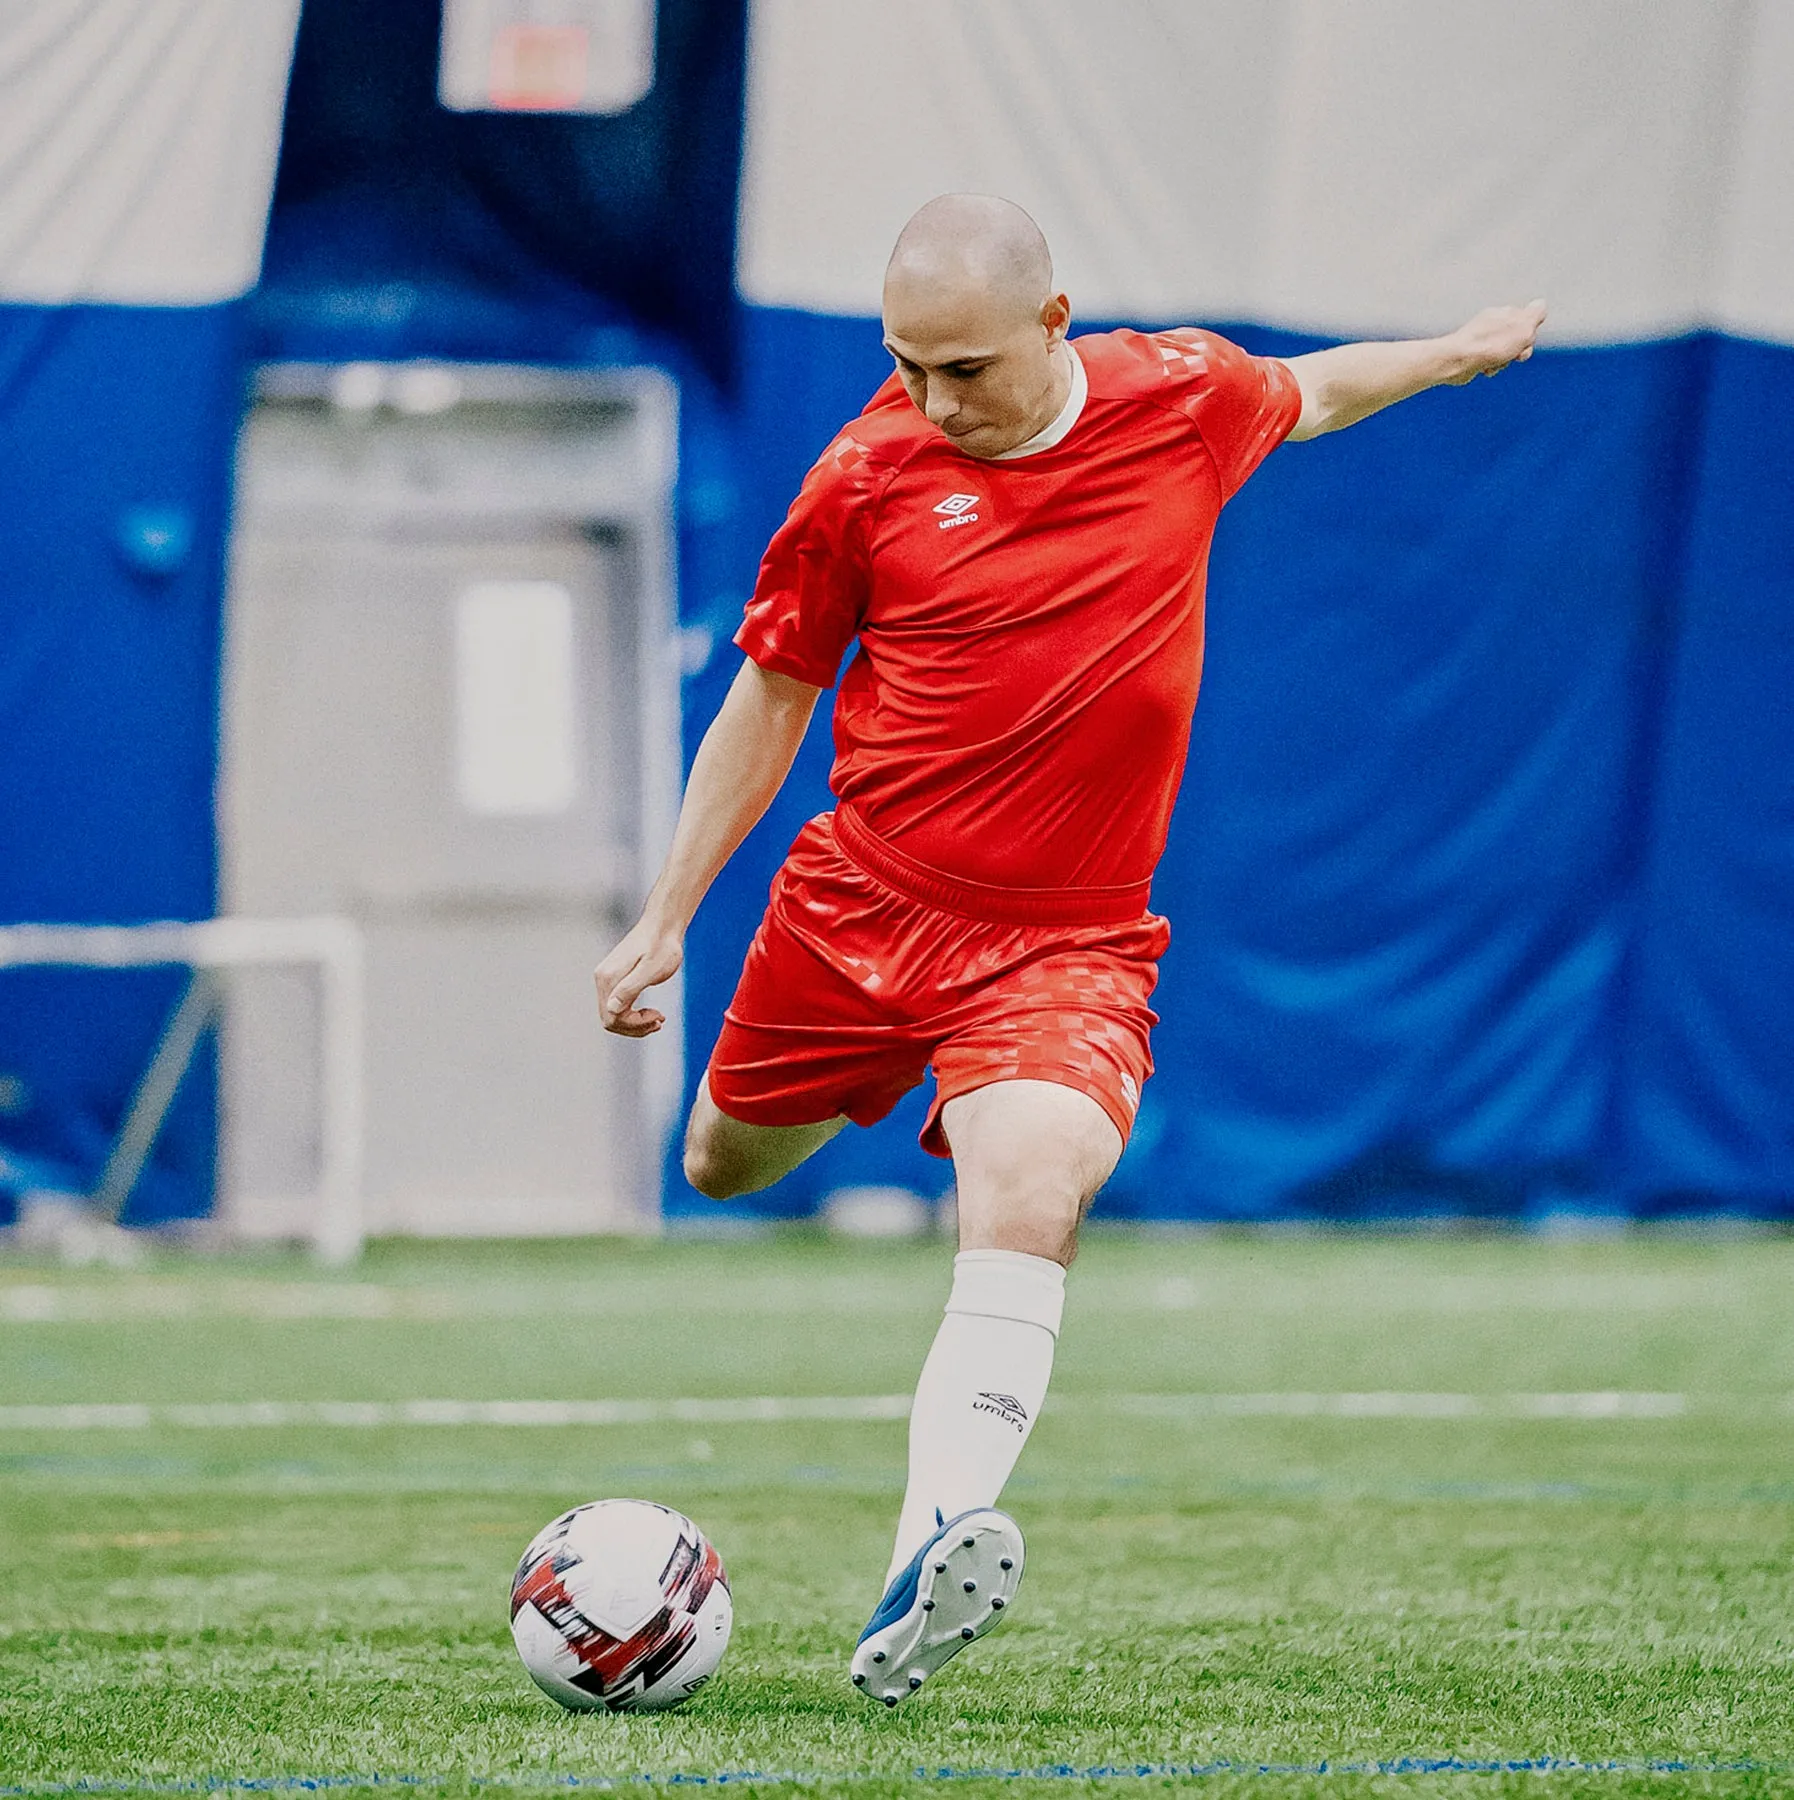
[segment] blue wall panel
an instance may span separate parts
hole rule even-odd
[[[187,309],[0,306],[0,490],[6,497],[7,530],[0,537],[0,741],[0,920],[126,922],[210,915],[216,880],[213,826],[219,626],[230,459],[239,409],[239,314],[234,306]],[[121,975],[63,972],[0,974],[0,1157],[33,1164],[25,1179],[0,1175],[0,1186],[91,1185],[122,1108],[154,1044],[180,978],[161,971]],[[202,1213],[210,1205],[213,1089],[205,1060],[189,1080],[129,1214],[138,1221]]]
[[[1212,573],[1210,658],[1184,795],[1155,897],[1175,923],[1161,994],[1160,1155],[1138,1172],[1140,1208],[1233,1216],[1390,1210],[1511,1213],[1589,1201],[1608,1186],[1603,1139],[1614,1051],[1612,1008],[1635,860],[1630,798],[1652,703],[1656,619],[1681,479],[1656,448],[1687,434],[1689,345],[1542,356],[1498,382],[1424,396],[1339,436],[1279,450],[1222,521]]]
[[[1223,517],[1211,569],[1209,665],[1183,797],[1154,897],[1174,926],[1159,995],[1158,1065],[1129,1155],[1101,1204],[1114,1215],[1224,1217],[1434,1212],[1515,1215],[1611,1204],[1621,1181],[1616,1132],[1625,986],[1711,346],[1699,341],[1542,355],[1498,381],[1423,397],[1339,437],[1280,450]],[[721,416],[716,500],[686,575],[687,619],[713,647],[687,691],[688,753],[716,708],[739,659],[727,644],[760,551],[812,458],[885,373],[876,322],[759,309],[748,314],[745,392],[735,413]],[[818,722],[789,788],[717,887],[693,930],[688,957],[688,1016],[694,1084],[779,858],[803,820],[826,805],[827,733]],[[746,1211],[800,1213],[841,1182],[888,1180],[937,1191],[949,1173],[914,1147],[921,1096],[874,1133],[850,1132]],[[1294,355],[1317,344],[1242,326],[1236,334],[1259,351]],[[673,1175],[671,1210],[710,1212]]]
[[[1794,1213],[1794,501],[1794,350],[1720,339],[1713,344],[1704,415],[1692,437],[1698,457],[1674,638],[1667,666],[1636,952],[1626,989],[1624,1089],[1615,1128],[1628,1203],[1640,1211],[1725,1209],[1782,1216]]]

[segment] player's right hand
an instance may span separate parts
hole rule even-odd
[[[657,1009],[638,1007],[636,1002],[645,990],[671,977],[683,964],[682,935],[652,926],[646,920],[639,922],[596,967],[594,977],[599,1013],[605,1031],[632,1038],[643,1038],[662,1028],[666,1016]]]

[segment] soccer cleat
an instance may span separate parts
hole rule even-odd
[[[943,1663],[996,1624],[1020,1584],[1025,1552],[1019,1527],[1004,1512],[982,1507],[945,1522],[892,1581],[860,1639],[851,1662],[852,1683],[870,1698],[890,1707],[917,1690]]]

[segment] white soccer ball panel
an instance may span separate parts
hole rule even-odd
[[[625,1639],[642,1629],[667,1603],[659,1578],[674,1554],[682,1532],[699,1537],[696,1526],[684,1516],[652,1504],[614,1499],[577,1509],[566,1537],[567,1546],[580,1557],[580,1575],[571,1585],[586,1616],[612,1636]]]
[[[732,1627],[732,1606],[722,1562],[696,1525],[682,1514],[650,1502],[615,1500],[590,1503],[561,1515],[532,1540],[512,1581],[512,1636],[528,1673],[543,1691],[570,1709],[659,1709],[679,1704],[701,1688],[721,1661]]]

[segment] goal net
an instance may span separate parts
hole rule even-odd
[[[280,1083],[284,1095],[308,1089],[311,1124],[284,1134],[305,1144],[305,1154],[283,1159],[300,1184],[286,1208],[321,1259],[335,1264],[356,1258],[363,1242],[363,1107],[364,959],[361,933],[352,921],[337,916],[297,919],[229,918],[123,926],[28,924],[0,927],[0,968],[53,967],[105,969],[185,968],[188,977],[132,1095],[86,1206],[101,1221],[117,1221],[152,1151],[185,1074],[206,1032],[217,1028],[225,1038],[225,1139],[241,1139],[243,1121],[231,1115],[258,1101],[254,1083],[232,1070],[233,999],[247,979],[290,970],[309,977],[315,1000],[315,1082]]]

